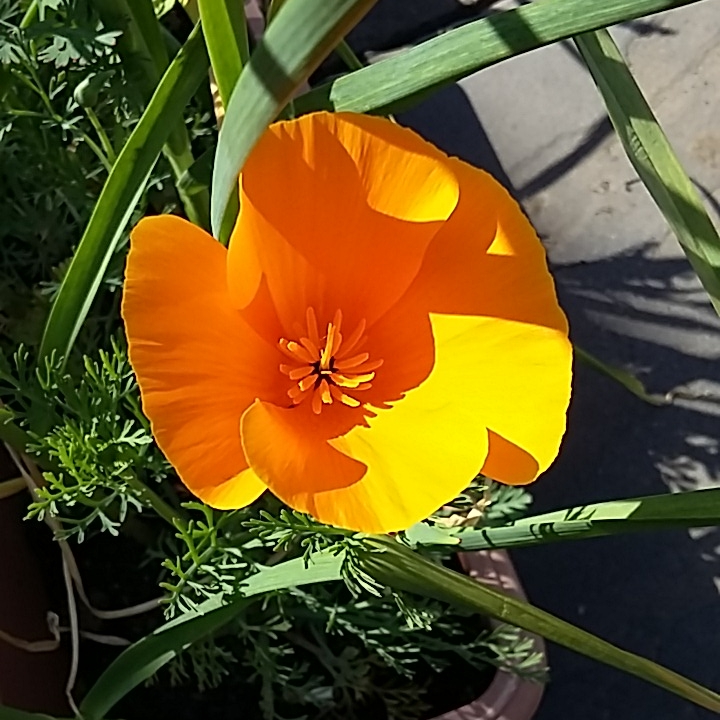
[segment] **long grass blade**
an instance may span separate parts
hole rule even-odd
[[[433,91],[482,69],[509,58],[581,33],[692,3],[699,0],[559,0],[536,0],[519,8],[489,16],[448,32],[401,53],[321,86],[294,100],[294,108],[298,114],[322,109],[340,111],[370,112],[384,114],[398,112],[416,103]]]
[[[584,505],[520,519],[509,525],[463,530],[456,534],[461,550],[474,550],[498,548],[515,548],[568,540],[578,540],[588,538],[675,527],[688,528],[720,525],[720,487],[690,492],[642,497]]]
[[[214,169],[211,202],[211,216],[213,232],[219,237],[226,208],[235,188],[236,180],[247,156],[267,125],[272,121],[302,83],[377,0],[290,0],[277,15],[256,48],[232,93],[220,133]]]
[[[223,107],[227,107],[232,91],[236,84],[242,70],[249,58],[249,45],[247,25],[243,3],[236,0],[198,0],[198,7],[207,49]]]
[[[318,553],[310,558],[309,564],[302,558],[293,559],[266,569],[248,578],[243,588],[244,596],[225,605],[217,598],[212,599],[201,606],[193,613],[170,622],[126,649],[104,672],[86,695],[80,706],[80,713],[83,720],[101,720],[122,697],[143,682],[190,644],[220,629],[245,610],[252,601],[252,597],[270,591],[313,583],[339,580],[341,576],[342,557],[327,553]]]
[[[716,311],[720,314],[720,238],[698,194],[643,95],[614,40],[606,29],[575,38],[576,45],[593,77],[604,100],[608,113],[628,157],[676,236],[682,248],[708,294]]]
[[[200,30],[197,26],[182,49],[169,66],[144,113],[121,152],[106,182],[51,310],[45,329],[40,349],[40,359],[48,357],[54,352],[67,358],[96,294],[115,248],[141,196],[148,178],[174,123],[206,76],[209,64]]]
[[[131,85],[139,90],[144,102],[148,103],[169,64],[165,31],[155,14],[152,0],[95,0],[94,6],[106,28],[122,31],[116,47],[123,61],[123,68],[128,75]],[[162,151],[169,161],[176,181],[193,164],[194,160],[188,133],[181,115],[175,119]],[[208,229],[209,196],[207,192],[189,196],[178,186],[178,193],[186,214],[191,221]]]
[[[637,397],[647,403],[658,406],[671,404],[672,400],[670,396],[649,393],[642,382],[633,374],[623,369],[612,365],[574,344],[575,357],[586,365],[605,375],[613,380]]]
[[[423,558],[394,540],[384,537],[371,540],[377,551],[367,553],[361,560],[361,568],[374,578],[387,586],[432,598],[481,613],[537,634],[572,650],[647,681],[713,712],[720,713],[720,695],[654,662],[619,648],[596,636],[529,604]]]

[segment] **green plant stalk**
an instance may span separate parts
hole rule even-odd
[[[141,196],[148,178],[166,140],[174,118],[178,117],[205,78],[209,64],[200,28],[196,27],[181,50],[168,68],[140,120],[122,149],[106,182],[50,312],[39,351],[39,361],[50,357],[54,352],[66,362],[67,358],[94,299],[114,250]]]
[[[250,56],[247,24],[243,3],[232,0],[198,0],[198,8],[202,21],[202,26],[211,65],[223,108],[227,108],[233,91]],[[231,197],[218,238],[224,245],[228,244],[239,209],[239,192],[236,181],[234,191]]]
[[[294,100],[295,111],[300,114],[323,109],[384,114],[401,111],[427,97],[431,92],[503,60],[578,34],[666,10],[691,4],[700,0],[547,0],[537,0],[521,7],[478,20],[443,34],[408,50],[318,87]]]
[[[156,17],[151,0],[95,0],[94,5],[105,27],[122,31],[116,47],[132,80],[139,88],[145,103],[149,102],[169,64],[167,48],[159,21]],[[171,127],[163,151],[171,166],[176,183],[182,175],[194,162],[190,140],[181,116]],[[199,192],[189,195],[178,188],[178,194],[188,217],[193,223],[209,229],[209,193]]]
[[[266,17],[266,23],[269,25],[274,19],[282,6],[285,4],[286,0],[270,0],[267,10]]]
[[[29,434],[18,426],[15,421],[15,416],[12,411],[4,407],[0,407],[0,441],[6,442],[19,452],[25,452],[28,445],[31,441]]]
[[[22,19],[19,26],[22,30],[29,28],[37,18],[39,9],[38,4],[38,0],[32,0],[27,9]]]
[[[483,614],[540,635],[565,647],[645,680],[713,712],[720,713],[720,695],[672,671],[646,659],[620,649],[601,639],[525,602],[423,558],[393,539],[386,537],[376,537],[367,540],[370,551],[359,558],[362,569],[379,582],[390,587],[428,597]]]
[[[186,523],[185,518],[148,486],[136,477],[133,473],[129,472],[122,477],[129,486],[136,491],[147,504],[163,519],[176,529],[179,525],[184,528]]]
[[[188,194],[180,185],[180,180],[190,169],[195,161],[189,142],[186,147],[177,151],[173,150],[166,144],[163,148],[162,152],[170,164],[174,177],[176,190],[188,219],[194,224],[206,230],[210,228],[209,215],[209,189],[200,189]]]
[[[210,62],[223,106],[227,107],[231,95],[243,68],[247,63],[250,55],[247,25],[243,3],[232,0],[198,0],[198,8]]]
[[[351,71],[362,70],[365,66],[364,64],[344,39],[337,46],[336,51],[339,56]]]
[[[525,547],[567,540],[575,540],[675,527],[686,528],[708,527],[720,524],[720,487],[688,492],[640,497],[575,507],[520,519],[508,525],[463,530],[453,535],[448,532],[448,537],[456,542],[459,550],[472,550]]]
[[[295,91],[347,33],[374,4],[376,0],[291,0],[282,10],[269,26],[243,71],[229,101],[223,125],[220,131],[213,175],[211,214],[213,233],[219,237],[228,204],[235,191],[238,175],[248,155],[265,129],[290,99]]]
[[[223,598],[218,596],[206,601],[194,611],[171,621],[123,651],[104,672],[88,692],[80,705],[82,720],[100,720],[105,717],[119,700],[154,674],[188,645],[210,635],[231,621],[247,608],[254,596],[280,589],[321,582],[336,581],[341,578],[342,557],[326,553],[316,553],[309,564],[302,558],[294,559],[261,571],[247,578],[243,587],[243,597],[232,600],[229,604],[223,604]]]
[[[27,489],[27,485],[22,477],[10,479],[11,480],[0,481],[0,500],[17,494]]]
[[[30,712],[5,706],[0,706],[0,720],[57,720],[51,716],[43,714]]]
[[[650,404],[658,406],[668,405],[672,402],[670,397],[648,393],[643,383],[631,373],[623,369],[611,365],[599,359],[599,358],[573,343],[575,357],[589,367],[605,375],[613,380],[640,399]]]
[[[575,42],[602,96],[612,123],[630,161],[671,228],[708,294],[716,312],[720,313],[720,238],[699,196],[642,93],[615,42],[605,29],[576,37]]]
[[[84,110],[89,120],[97,134],[106,157],[111,167],[116,162],[116,154],[107,134],[94,111],[89,107],[83,107]]]
[[[62,117],[56,113],[49,97],[43,88],[39,78],[33,67],[27,65],[27,70],[33,79],[31,81],[18,71],[12,70],[11,74],[17,79],[38,95],[46,109],[48,114],[57,125],[61,125],[65,122]],[[109,174],[112,164],[99,145],[86,133],[82,129],[74,128],[74,132],[84,141],[100,161],[103,166]],[[29,116],[27,112],[24,115]]]
[[[32,438],[27,432],[17,425],[14,413],[6,407],[0,406],[0,442],[5,442],[14,449],[17,453],[28,453],[27,447],[32,443]],[[36,456],[32,454],[31,459],[35,462],[42,466],[43,470],[56,471],[59,467],[56,461],[44,455]]]

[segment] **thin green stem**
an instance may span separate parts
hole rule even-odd
[[[355,53],[345,40],[343,40],[337,45],[336,52],[351,71],[363,69],[365,66],[362,61]]]
[[[36,111],[24,110],[10,107],[5,111],[14,116],[19,117],[44,118],[45,116],[44,114]]]
[[[39,96],[48,113],[53,121],[57,124],[62,126],[65,122],[63,118],[56,112],[47,94],[44,90],[34,69],[28,65],[27,68],[32,77],[32,82],[19,72],[13,71],[14,76]],[[112,165],[99,145],[83,131],[76,129],[75,133],[86,142],[88,146],[98,158],[108,172],[112,169]]]
[[[105,154],[102,149],[88,134],[81,130],[76,131],[104,166],[108,173],[112,170],[112,164],[113,164]]]
[[[39,5],[38,0],[32,0],[19,25],[20,29],[26,29],[36,20],[38,15]]]
[[[89,120],[96,132],[108,161],[109,161],[110,165],[114,165],[116,158],[116,154],[108,136],[94,111],[89,107],[85,107],[84,109]]]
[[[186,521],[184,517],[144,483],[131,473],[129,473],[123,478],[131,488],[138,492],[141,496],[158,515],[175,528],[185,527]]]
[[[21,492],[27,488],[24,478],[20,477],[0,482],[0,499],[10,497]]]

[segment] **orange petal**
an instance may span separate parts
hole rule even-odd
[[[272,480],[271,489],[281,499],[297,509],[306,509],[287,499],[299,496],[309,497],[311,493],[330,490],[351,485],[359,480],[365,472],[364,466],[338,452],[321,439],[317,431],[318,425],[308,417],[307,404],[293,408],[284,408],[258,400],[242,415],[241,432],[243,447],[253,470],[265,483],[267,478]]]
[[[129,343],[129,355],[140,386],[144,412],[150,419],[157,442],[190,490],[209,503],[221,507],[237,507],[248,504],[263,492],[264,486],[247,467],[238,432],[241,415],[259,393],[280,402],[284,395],[278,367],[283,356],[254,333],[230,305],[226,282],[226,249],[192,224],[171,215],[143,219],[132,232],[122,309]]]
[[[271,126],[251,154],[241,176],[241,212],[230,242],[228,278],[234,295],[245,299],[258,284],[257,267],[261,268],[281,323],[288,334],[298,321],[304,326],[306,307],[313,306],[321,327],[330,322],[337,308],[343,309],[346,327],[354,328],[363,317],[370,323],[402,296],[417,272],[428,244],[456,206],[459,188],[446,156],[411,131],[381,119],[355,115],[319,113]]]
[[[400,304],[438,314],[475,317],[474,329],[467,328],[474,336],[477,380],[485,386],[476,406],[490,430],[490,449],[483,473],[507,483],[528,483],[547,468],[556,456],[565,427],[565,418],[570,394],[572,349],[567,337],[567,321],[558,303],[552,278],[548,271],[544,250],[532,226],[514,200],[491,176],[455,159],[452,163],[461,186],[460,202],[454,215],[429,246],[422,269]]]

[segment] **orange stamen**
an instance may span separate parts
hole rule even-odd
[[[335,367],[341,371],[355,367],[361,364],[366,361],[369,357],[369,353],[365,352],[347,359],[335,363]]]
[[[364,344],[366,323],[363,319],[346,341],[341,333],[342,313],[339,309],[335,312],[332,322],[328,323],[324,338],[319,335],[317,319],[314,309],[310,306],[306,312],[307,333],[299,324],[295,329],[300,342],[280,338],[279,348],[292,360],[292,364],[280,364],[279,370],[295,383],[287,393],[295,406],[311,396],[311,408],[315,414],[320,414],[324,405],[331,405],[336,401],[349,407],[358,407],[363,403],[359,400],[343,391],[350,390],[354,393],[369,389],[375,376],[375,370],[383,364],[383,360],[370,360],[370,353],[363,352],[350,356],[351,352]]]
[[[330,391],[333,397],[340,402],[347,405],[351,407],[358,407],[361,403],[356,399],[344,393],[335,385],[330,385]]]
[[[305,378],[310,375],[313,371],[312,367],[308,366],[304,366],[302,367],[296,368],[289,373],[288,373],[290,380],[301,380]]]
[[[337,353],[337,359],[342,359],[358,345],[364,338],[364,334],[366,327],[366,323],[365,319],[362,319],[355,330],[346,341],[342,352]]]
[[[317,344],[310,339],[311,338],[301,337],[300,340],[301,345],[314,357],[318,355],[320,351]]]

